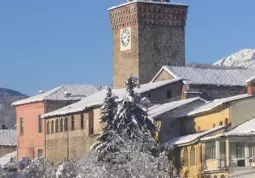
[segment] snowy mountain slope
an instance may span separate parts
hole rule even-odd
[[[2,124],[8,126],[6,127],[15,129],[16,119],[16,113],[15,108],[11,106],[12,103],[18,100],[26,98],[27,96],[17,91],[12,90],[4,88],[0,88],[0,130]]]
[[[242,50],[237,52],[227,57],[223,58],[220,60],[214,63],[213,65],[219,66],[232,67],[239,67],[255,69],[255,49],[244,49]]]

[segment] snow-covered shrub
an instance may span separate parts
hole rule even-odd
[[[46,158],[42,157],[38,157],[33,160],[32,160],[30,164],[21,171],[20,172],[20,176],[23,178],[46,178],[52,177],[53,173],[53,168],[51,164]]]
[[[76,172],[75,165],[73,163],[67,162],[65,162],[61,164],[58,168],[56,172],[56,178],[75,178],[76,176]]]
[[[19,161],[19,169],[22,170],[28,166],[29,164],[30,166],[31,160],[29,157],[25,157],[23,158]]]

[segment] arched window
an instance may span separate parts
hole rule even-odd
[[[195,150],[194,146],[192,146],[190,152],[190,165],[195,165]]]
[[[219,123],[219,126],[222,126],[223,124],[223,122],[221,120]]]
[[[215,175],[214,178],[217,178],[217,175]]]
[[[198,132],[201,132],[201,128],[202,127],[198,126]]]
[[[64,128],[63,130],[64,125],[63,122],[63,118],[61,118],[60,121],[60,132],[63,132]]]
[[[216,126],[216,124],[213,124],[213,128],[217,127]]]
[[[225,178],[225,176],[223,175],[221,175],[221,178]]]
[[[59,125],[58,118],[55,122],[55,132],[58,133]]]
[[[184,148],[183,155],[183,162],[184,166],[186,166],[187,168],[188,164],[188,149],[186,148]]]
[[[52,119],[51,124],[51,133],[54,133],[54,121]]]
[[[50,134],[50,121],[47,121],[47,134]]]
[[[224,123],[224,125],[228,125],[228,118],[225,118]]]
[[[68,131],[68,118],[65,118],[64,125],[64,130],[67,131]]]

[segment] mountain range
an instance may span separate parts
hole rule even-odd
[[[237,67],[246,68],[255,69],[255,49],[243,49],[227,57],[225,57],[214,63],[213,65],[217,66],[228,67]]]
[[[16,115],[15,108],[10,105],[13,103],[13,102],[27,97],[27,96],[17,91],[12,90],[4,88],[0,88],[0,130],[2,127],[2,125],[4,125],[8,128],[10,128],[14,129],[16,124]]]

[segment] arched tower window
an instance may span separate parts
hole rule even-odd
[[[225,118],[224,123],[224,125],[228,125],[228,118]]]
[[[54,121],[52,119],[51,124],[51,133],[54,133]]]
[[[68,131],[68,118],[66,116],[64,123],[64,130],[67,131]]]
[[[186,166],[187,168],[188,164],[188,149],[186,148],[184,148],[183,155],[183,160],[184,166]]]
[[[222,126],[223,124],[223,122],[221,120],[219,123],[219,126]]]
[[[47,134],[50,134],[50,121],[47,121]]]
[[[193,145],[190,150],[190,165],[195,165],[195,149]]]
[[[63,132],[64,129],[62,128],[64,127],[63,118],[61,118],[60,121],[60,132]]]
[[[58,133],[59,125],[58,118],[55,122],[55,132]]]

